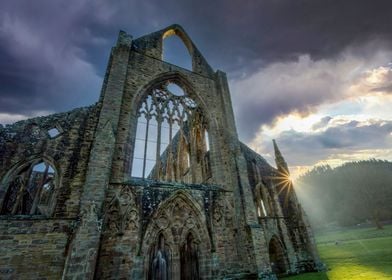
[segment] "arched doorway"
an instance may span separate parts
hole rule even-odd
[[[193,236],[192,233],[189,233],[186,238],[185,242],[181,248],[180,253],[181,280],[200,280],[199,265],[199,258],[198,245]]]
[[[151,248],[150,253],[149,259],[150,259],[148,274],[148,280],[171,280],[171,255],[169,246],[166,243],[164,235],[160,233],[156,242]]]
[[[144,235],[142,253],[149,256],[145,261],[145,279],[151,279],[153,272],[159,267],[159,271],[165,271],[161,267],[167,270],[168,279],[173,280],[190,280],[203,279],[210,275],[211,245],[208,233],[204,223],[205,219],[200,211],[200,206],[193,201],[189,194],[183,191],[179,191],[160,206],[152,217]],[[160,266],[155,264],[163,264]]]
[[[272,272],[278,276],[282,276],[287,274],[286,256],[283,248],[278,238],[274,236],[271,240],[269,244],[269,255]]]

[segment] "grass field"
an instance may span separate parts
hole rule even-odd
[[[310,273],[284,278],[291,280],[319,280],[323,279],[336,280],[377,280],[392,279],[392,225],[388,225],[384,230],[378,230],[374,228],[348,229],[325,232],[316,234],[316,239],[317,245],[321,259],[328,266],[328,271],[320,273]]]

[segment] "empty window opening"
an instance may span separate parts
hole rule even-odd
[[[181,38],[175,35],[173,31],[167,31],[163,37],[163,45],[162,60],[172,64],[186,69],[192,71],[192,62],[190,54],[187,48]]]
[[[188,152],[186,152],[186,168],[190,168],[190,157]]]
[[[48,135],[49,133],[50,138],[54,138],[58,136],[60,133],[60,132],[57,128],[53,127],[55,128],[52,128],[48,130]]]
[[[137,128],[134,149],[134,155],[132,169],[132,177],[146,178],[158,180],[173,181],[184,181],[184,177],[188,172],[191,166],[192,158],[192,148],[190,144],[191,132],[193,127],[201,127],[203,132],[205,129],[202,114],[195,101],[187,96],[185,91],[177,85],[169,82],[158,86],[150,91],[142,101],[139,107]]]
[[[206,150],[207,152],[210,150],[209,141],[209,137],[208,132],[209,131],[205,130],[205,142]]]
[[[166,86],[166,87],[168,91],[172,94],[176,96],[184,96],[185,94],[182,88],[177,85],[173,83],[171,83]]]
[[[41,161],[32,163],[24,167],[16,174],[12,176],[8,186],[6,195],[1,208],[1,214],[5,214],[14,215],[18,214],[25,215],[35,215],[39,214],[44,215],[48,215],[51,207],[52,199],[55,187],[55,179],[56,175],[55,171],[51,165],[45,161]]]
[[[261,215],[261,211],[260,207],[257,207],[257,211],[258,217],[263,217]]]
[[[261,211],[262,209],[263,216],[267,216],[267,212],[263,201],[264,200],[260,199]]]

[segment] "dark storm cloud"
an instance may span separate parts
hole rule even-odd
[[[343,124],[330,127],[321,132],[313,133],[300,132],[292,130],[283,132],[277,140],[282,151],[290,161],[291,165],[312,165],[321,159],[326,159],[329,155],[336,154],[352,153],[356,151],[364,150],[383,149],[388,149],[392,148],[391,144],[392,136],[392,121],[383,121],[379,120],[368,123],[362,123],[358,121],[353,121]]]
[[[278,60],[295,59],[298,54],[310,54],[313,58],[317,59],[333,56],[350,45],[362,44],[363,42],[377,40],[383,41],[390,46],[392,35],[390,27],[392,22],[390,15],[392,8],[392,1],[385,0],[381,1],[355,0],[342,1],[338,0],[328,1],[300,0],[294,1],[272,0],[264,1],[208,1],[214,4],[199,4],[201,1],[192,1],[193,5],[187,1],[180,1],[178,9],[187,13],[192,11],[193,16],[186,20],[193,28],[203,44],[209,46],[208,53],[216,64],[231,72],[237,70],[245,65],[258,67],[260,62],[264,64]]]
[[[389,48],[391,40],[390,15],[392,3],[388,1],[374,1],[348,0],[344,1],[284,0],[240,1],[233,0],[201,1],[61,1],[29,1],[1,1],[0,9],[0,112],[28,114],[36,110],[49,111],[67,110],[73,107],[90,104],[97,99],[110,48],[114,44],[118,30],[122,29],[137,37],[175,23],[181,24],[194,40],[214,68],[219,68],[229,73],[229,77],[238,78],[240,74],[252,72],[273,62],[296,59],[299,54],[307,54],[316,59],[334,56],[348,46],[361,44],[366,41],[377,41]],[[293,109],[298,104],[294,100],[288,109],[276,102],[272,106],[266,105],[258,122],[269,122],[275,116]],[[249,108],[248,114],[257,113],[258,108]]]
[[[141,11],[148,10],[145,4],[141,3],[125,1],[116,1],[115,6],[107,1],[75,1],[66,2],[54,1],[3,1],[0,5],[0,113],[31,115],[38,111],[46,112],[68,110],[74,107],[89,105],[97,100],[110,49],[114,43],[119,30],[126,28],[127,24],[134,26],[141,26],[139,12],[130,17],[130,12],[140,9]]]

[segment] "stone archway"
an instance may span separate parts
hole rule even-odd
[[[282,276],[287,274],[287,260],[285,252],[283,247],[281,243],[278,238],[275,236],[270,240],[269,245],[269,256],[272,272],[278,276]]]
[[[180,276],[186,269],[184,265],[189,268],[193,267],[198,269],[193,269],[194,273],[186,273],[191,276],[185,279],[200,279],[209,275],[208,266],[208,261],[211,247],[209,237],[202,213],[198,204],[194,202],[190,195],[183,191],[179,191],[161,205],[152,217],[144,236],[142,248],[142,255],[148,256],[144,262],[144,268],[146,280],[152,274],[152,270],[156,268],[154,265],[158,260],[160,256],[158,251],[164,252],[168,257],[168,280],[175,280],[184,279]],[[193,261],[198,262],[193,265]]]

